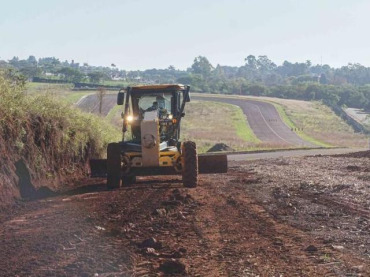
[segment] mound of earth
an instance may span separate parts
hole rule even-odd
[[[370,150],[366,151],[364,151],[352,153],[336,155],[337,156],[341,157],[356,158],[370,158]]]
[[[228,151],[228,152],[231,151],[235,151],[234,149],[223,143],[218,143],[216,144],[207,151],[208,152],[213,152]]]

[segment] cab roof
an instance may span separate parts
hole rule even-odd
[[[170,91],[185,90],[186,87],[184,85],[180,84],[162,84],[160,85],[145,85],[135,86],[131,87],[131,91],[134,92],[139,92],[152,91],[150,92],[157,91],[161,91],[168,90]]]

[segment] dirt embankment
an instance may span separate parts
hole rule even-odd
[[[86,163],[88,158],[92,155],[96,154],[96,150],[93,145],[88,144],[82,145],[77,153],[64,152],[60,148],[63,143],[64,132],[62,126],[52,120],[38,116],[31,115],[24,119],[20,126],[9,125],[3,131],[0,141],[1,148],[0,151],[0,178],[1,182],[0,191],[0,205],[2,206],[13,203],[15,199],[25,198],[27,199],[42,196],[52,193],[52,190],[57,190],[60,186],[68,180],[73,182],[75,178],[83,176],[86,171]],[[25,132],[20,141],[18,132]]]
[[[0,268],[4,269],[3,276],[15,275],[24,276],[161,276],[172,273],[186,276],[370,276],[370,220],[369,183],[370,177],[368,152],[347,157],[323,156],[288,158],[231,163],[229,174],[201,175],[199,187],[190,190],[182,188],[181,181],[175,177],[140,178],[134,187],[110,191],[106,191],[104,179],[92,186],[91,180],[79,185],[87,185],[68,194],[27,203],[21,208],[0,216]]]
[[[0,208],[13,203],[15,200],[23,198],[28,199],[52,194],[56,190],[60,190],[69,182],[73,184],[75,179],[84,176],[88,159],[92,157],[97,157],[105,148],[106,142],[114,139],[105,135],[111,131],[108,126],[96,119],[91,115],[84,114],[77,109],[71,108],[69,104],[60,101],[49,95],[26,96],[22,87],[11,83],[0,75],[0,97],[1,101],[0,112]]]

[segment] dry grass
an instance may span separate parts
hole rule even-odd
[[[281,107],[281,109],[277,108],[282,118],[287,125],[294,128],[303,129],[303,132],[297,132],[297,134],[306,140],[311,141],[320,145],[325,146],[331,145],[332,146],[357,147],[367,147],[367,142],[368,138],[364,135],[354,132],[352,128],[339,117],[327,106],[319,102],[312,102],[296,100],[265,97],[241,96],[221,96],[223,97],[250,99],[270,102]],[[209,96],[216,96],[213,94]]]
[[[247,150],[280,149],[284,149],[289,148],[285,145],[277,143],[261,142],[253,133],[243,112],[239,107],[229,104],[206,101],[192,101],[185,106],[186,115],[183,119],[181,125],[181,140],[191,140],[196,141],[199,153],[204,153],[217,143],[224,143],[230,147],[238,151]],[[116,106],[108,113],[107,118],[111,123],[119,128],[122,128],[122,120],[121,116],[122,106]]]
[[[210,148],[217,143],[224,143],[234,149],[239,151],[244,150],[258,150],[263,149],[286,148],[286,145],[266,143],[259,141],[252,131],[245,116],[240,108],[233,105],[215,102],[205,101],[193,101],[188,104],[186,108],[186,115],[182,122],[181,137],[182,140],[194,140],[197,144],[200,152],[205,152]]]
[[[291,103],[281,103],[284,111],[297,128],[303,128],[304,132],[314,138],[334,146],[357,147],[367,147],[367,139],[365,135],[357,133],[355,133],[353,129],[339,117],[328,107],[318,102],[306,102],[308,103],[305,107],[292,105]]]

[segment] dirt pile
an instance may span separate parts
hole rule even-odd
[[[235,150],[224,143],[218,143],[216,144],[207,151],[208,152],[219,152],[223,151],[230,152],[235,151]]]
[[[366,151],[364,151],[352,153],[346,154],[337,155],[335,156],[340,157],[357,158],[370,158],[370,150]]]

